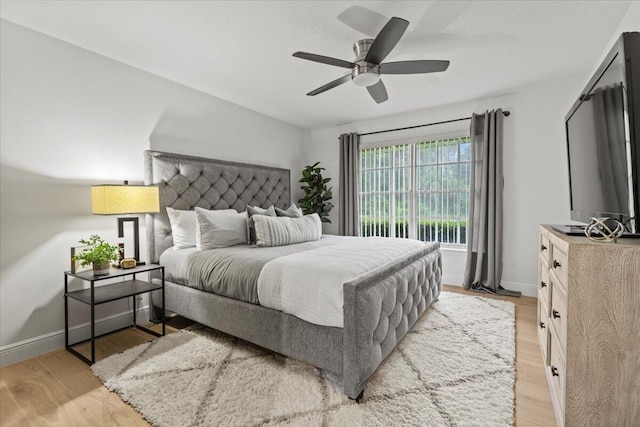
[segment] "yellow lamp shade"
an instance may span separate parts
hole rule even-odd
[[[130,214],[151,213],[159,213],[159,190],[157,186],[119,185],[99,185],[91,187],[92,205],[92,213],[100,215]]]

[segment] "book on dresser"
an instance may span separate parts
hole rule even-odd
[[[586,237],[568,236],[553,230],[549,225],[541,225],[539,235],[538,334],[553,406],[558,426],[635,426],[640,422],[640,242],[636,239],[619,239],[617,243],[605,243],[593,242]]]

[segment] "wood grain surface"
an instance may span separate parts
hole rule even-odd
[[[83,362],[65,350],[61,349],[20,363],[0,368],[0,426],[125,426],[148,425],[143,418],[115,394],[108,391]],[[537,299],[526,297],[518,298],[493,296],[466,291],[459,287],[444,285],[447,291],[512,301],[516,306],[516,360],[515,417],[517,426],[553,426],[555,423],[537,335],[536,323]],[[152,339],[149,335],[134,329],[129,329],[97,339],[97,360]],[[167,333],[172,333],[189,324],[188,320],[176,317],[168,324]],[[88,352],[88,346],[80,351]]]

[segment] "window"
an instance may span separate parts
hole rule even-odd
[[[445,244],[466,245],[466,228],[468,213],[471,155],[469,137],[456,137],[365,149],[361,149],[359,193],[360,211],[360,236],[376,236],[414,238],[424,241],[439,241]]]

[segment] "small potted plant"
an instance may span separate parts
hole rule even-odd
[[[73,257],[73,261],[78,261],[82,266],[92,265],[94,275],[109,275],[110,261],[118,261],[120,258],[120,252],[118,247],[107,243],[99,235],[92,235],[88,240],[81,239],[80,243],[89,246],[80,253]]]

